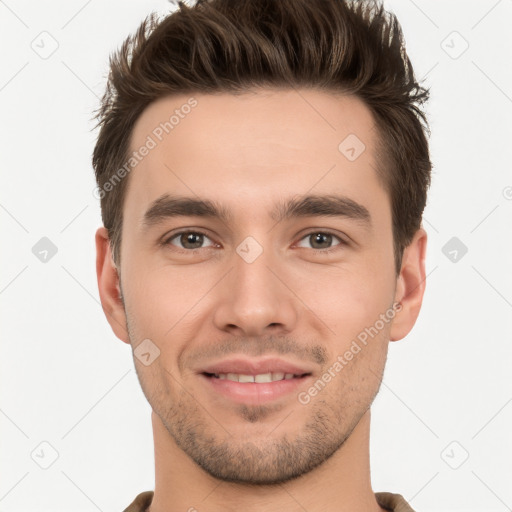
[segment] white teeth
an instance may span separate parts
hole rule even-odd
[[[267,383],[282,380],[286,380],[293,379],[295,375],[291,373],[276,372],[274,373],[269,373],[254,375],[238,374],[232,373],[222,374],[224,373],[215,374],[215,378],[224,379],[237,382],[246,383]]]
[[[267,383],[272,382],[272,375],[271,373],[267,373],[265,374],[260,374],[255,376],[254,381],[258,383]]]

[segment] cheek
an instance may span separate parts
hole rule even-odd
[[[208,302],[208,296],[212,296],[212,285],[216,282],[212,272],[198,273],[196,269],[183,267],[150,267],[142,261],[140,265],[127,265],[125,270],[130,279],[123,286],[127,311],[132,319],[137,337],[141,339],[149,338],[159,345],[167,348],[172,341],[173,350],[179,350],[180,340],[187,340],[187,334],[197,326],[205,306]]]
[[[327,270],[316,273],[313,278],[310,273],[306,279],[295,276],[294,283],[302,282],[296,293],[303,301],[305,305],[329,327],[330,333],[337,341],[337,349],[341,349],[362,331],[375,324],[381,314],[387,311],[392,302],[393,292],[393,284],[388,272],[379,272],[366,265],[359,268],[353,267],[349,270],[331,267]]]
[[[163,334],[167,331],[176,323],[181,307],[177,307],[176,300],[179,294],[170,289],[170,283],[163,279],[160,273],[148,270],[143,265],[136,267],[126,265],[126,274],[130,277],[123,285],[126,306],[131,318],[134,319],[138,335],[152,339],[161,339]]]

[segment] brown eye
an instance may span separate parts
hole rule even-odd
[[[308,234],[302,238],[300,244],[299,242],[299,247],[311,248],[318,251],[323,252],[329,252],[329,250],[335,250],[339,246],[347,245],[345,241],[339,237],[333,234],[326,232],[320,231],[316,231]],[[333,243],[336,239],[339,242],[333,245]],[[306,246],[304,243],[305,240]]]
[[[330,247],[332,243],[332,235],[324,233],[318,233],[309,235],[311,244],[314,249],[322,249]]]
[[[202,248],[212,246],[214,245],[210,240],[206,235],[200,232],[192,231],[183,231],[174,235],[167,240],[166,244],[175,245],[182,249],[186,249],[190,250]],[[210,241],[209,245],[204,246],[205,240]]]

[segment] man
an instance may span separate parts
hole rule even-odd
[[[104,225],[96,232],[98,285],[103,309],[116,336],[132,347],[138,379],[151,406],[155,451],[155,490],[140,493],[126,511],[353,511],[412,510],[400,493],[372,492],[369,462],[370,408],[381,383],[389,342],[403,339],[412,329],[420,310],[425,287],[426,232],[420,227],[431,172],[424,114],[420,107],[429,93],[416,83],[396,19],[376,3],[336,0],[215,0],[180,9],[159,21],[150,15],[112,58],[107,91],[97,114],[101,128],[93,156]]]

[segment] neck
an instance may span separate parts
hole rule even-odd
[[[368,409],[341,448],[322,464],[310,472],[283,484],[257,486],[217,480],[203,470],[177,446],[157,415],[153,411],[152,418],[155,452],[155,473],[156,477],[154,496],[148,512],[174,512],[207,510],[211,512],[224,512],[228,510],[241,510],[252,512],[263,510],[270,512],[286,510],[290,512],[374,512],[384,511],[377,503],[371,487],[370,478],[369,450],[370,411]]]

